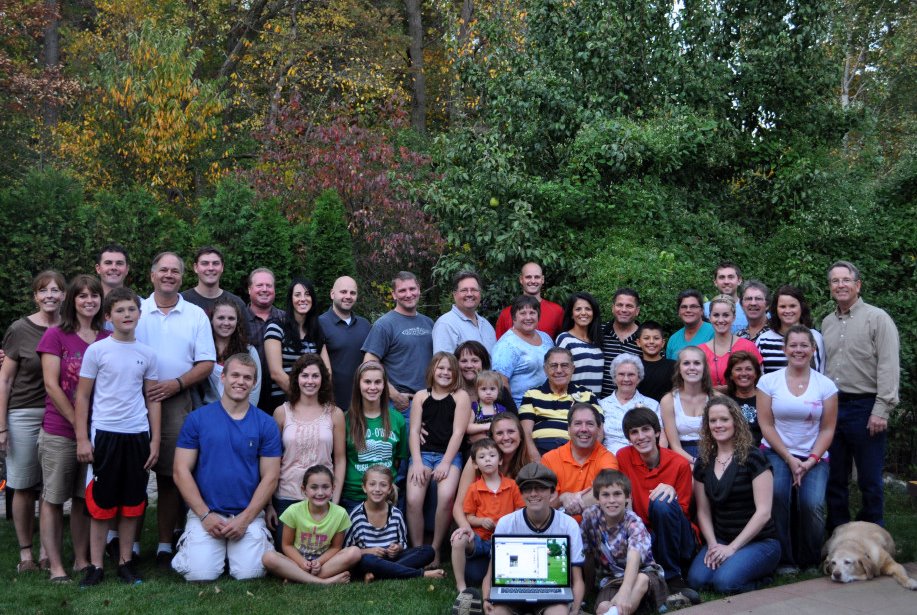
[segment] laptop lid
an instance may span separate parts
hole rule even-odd
[[[568,535],[504,535],[494,534],[492,540],[492,588],[529,588],[533,587],[548,588],[566,588],[571,586],[570,543]]]

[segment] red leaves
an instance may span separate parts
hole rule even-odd
[[[256,186],[262,193],[281,198],[290,219],[307,218],[314,200],[321,191],[330,188],[337,191],[347,212],[348,227],[353,237],[358,270],[379,279],[379,274],[405,269],[425,269],[431,266],[443,248],[443,240],[437,228],[423,211],[419,199],[419,193],[431,178],[430,157],[393,142],[400,130],[407,127],[407,115],[402,106],[390,102],[374,112],[371,127],[352,114],[342,113],[330,115],[334,118],[329,124],[315,125],[310,122],[311,118],[295,98],[280,112],[276,128],[258,135],[264,147],[260,165],[253,178]]]

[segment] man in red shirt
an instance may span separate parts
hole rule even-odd
[[[628,477],[632,485],[632,503],[634,512],[639,515],[651,532],[653,558],[663,567],[667,584],[672,594],[680,592],[693,603],[699,601],[697,594],[686,587],[683,576],[697,549],[697,537],[691,523],[689,510],[692,497],[692,473],[690,464],[685,458],[667,448],[660,448],[658,444],[661,428],[657,415],[647,407],[638,406],[626,413],[622,422],[623,431],[632,445],[619,449],[617,456],[620,471]]]
[[[540,301],[540,316],[537,329],[547,333],[553,341],[561,331],[564,311],[562,306],[542,298],[541,293],[544,283],[544,277],[541,265],[531,262],[523,265],[519,280],[520,285],[524,294],[532,296]],[[500,312],[495,328],[497,340],[512,327],[512,321],[509,305]]]

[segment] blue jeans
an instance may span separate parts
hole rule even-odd
[[[492,543],[489,541],[485,541],[475,534],[473,552],[469,555],[466,554],[465,571],[465,582],[468,587],[481,587],[490,563]]]
[[[434,553],[432,546],[424,545],[407,549],[394,560],[383,558],[373,555],[363,555],[358,566],[361,573],[372,573],[376,579],[403,579],[423,576],[424,566],[433,561]]]
[[[663,568],[666,580],[670,580],[684,576],[683,571],[691,561],[697,546],[696,538],[690,522],[685,515],[678,502],[674,499],[668,502],[650,500],[648,514],[652,540],[652,551],[655,561]]]
[[[277,526],[273,531],[274,547],[278,552],[282,553],[282,537],[284,524],[279,519],[283,512],[292,505],[297,503],[302,500],[292,500],[273,497],[272,500],[272,504],[275,510],[278,519]]]
[[[776,568],[780,558],[780,544],[777,539],[769,538],[749,543],[741,548],[715,570],[710,569],[703,561],[708,549],[706,545],[699,551],[690,568],[687,582],[689,586],[697,590],[708,588],[720,593],[731,594],[755,590],[759,580],[770,575]]]
[[[874,436],[869,435],[867,425],[875,400],[874,396],[858,399],[849,399],[842,392],[839,396],[838,420],[833,441],[829,449],[831,463],[827,491],[828,533],[838,526],[850,521],[848,485],[852,464],[856,463],[858,484],[862,497],[862,507],[855,519],[884,525],[883,517],[884,501],[882,474],[885,456],[887,432],[882,432]]]
[[[821,549],[824,542],[825,524],[825,497],[830,465],[821,461],[804,475],[801,485],[794,489],[792,484],[793,477],[787,464],[780,456],[769,448],[764,448],[765,456],[772,466],[774,475],[772,516],[781,546],[781,564],[803,567],[817,566],[821,559]]]

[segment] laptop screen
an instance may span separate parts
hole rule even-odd
[[[516,536],[494,535],[492,544],[493,580],[493,587],[516,586],[566,587],[570,585],[569,537],[565,535],[536,535]]]

